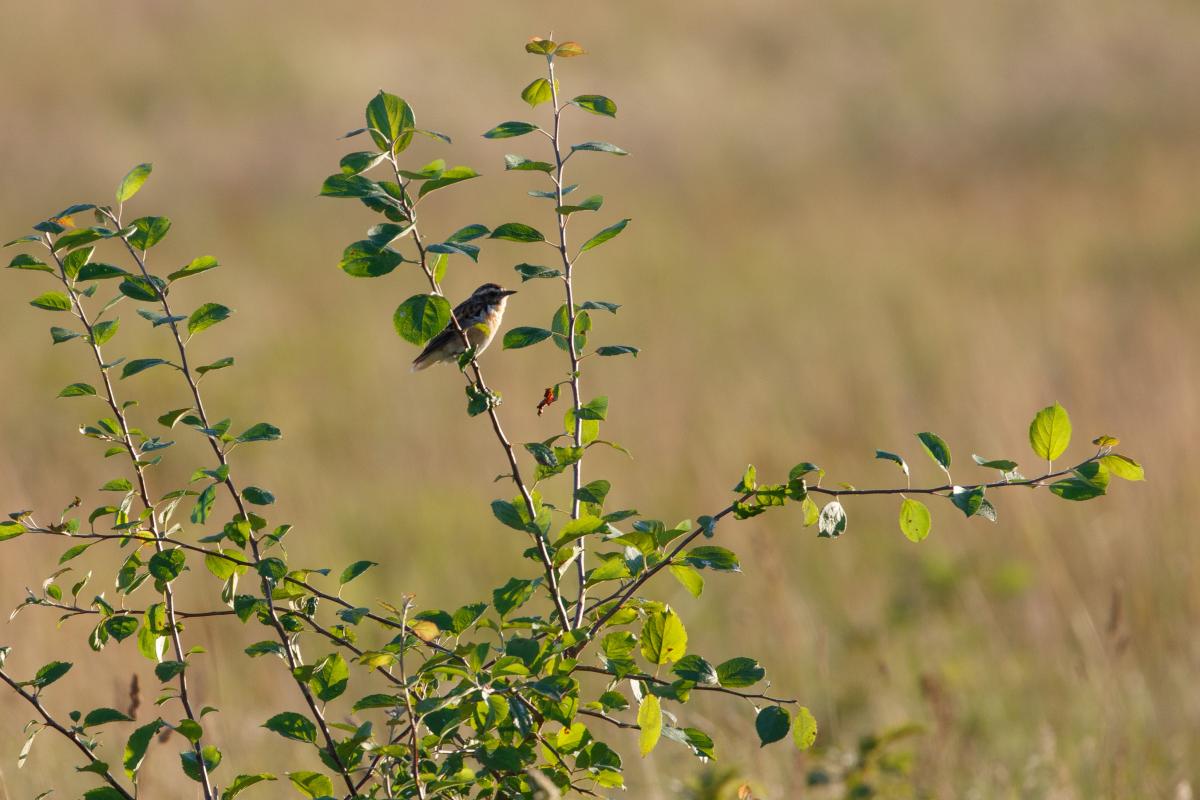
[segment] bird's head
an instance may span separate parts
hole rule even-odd
[[[505,289],[494,283],[486,283],[477,288],[472,295],[472,299],[479,301],[489,307],[504,304],[508,296],[516,293],[516,290]]]

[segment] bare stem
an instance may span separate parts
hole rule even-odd
[[[555,201],[558,242],[557,248],[563,266],[567,315],[567,348],[570,364],[570,381],[574,422],[573,441],[576,448],[583,447],[581,410],[580,361],[575,335],[578,314],[575,303],[573,279],[573,262],[569,255],[567,230],[569,216],[558,211],[563,205],[564,162],[560,137],[562,107],[559,102],[553,57],[547,59],[553,109],[553,131],[550,138],[555,158],[555,171],[552,178],[555,188]],[[575,551],[578,592],[574,618],[574,627],[582,626],[587,597],[586,578],[586,553],[585,536],[577,540]],[[572,466],[572,488],[571,519],[578,519],[580,515],[579,493],[582,479],[582,455]]]

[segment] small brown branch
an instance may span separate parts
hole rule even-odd
[[[779,704],[795,704],[799,702],[794,699],[780,698],[761,693],[749,692],[743,692],[717,685],[695,684],[691,689],[699,691],[706,691],[727,694],[749,700],[761,700]],[[637,680],[658,685],[669,685],[673,682],[643,673],[634,673],[621,676],[622,679]],[[575,665],[575,670],[589,673],[609,676],[615,678],[619,677],[614,673],[601,668],[584,665]]]
[[[159,554],[165,551],[164,541],[168,541],[160,530],[155,507],[150,495],[143,467],[122,406],[118,403],[100,347],[95,340],[94,327],[88,317],[74,285],[48,234],[46,234],[43,243],[58,267],[58,276],[68,294],[76,316],[85,328],[89,344],[101,376],[105,392],[105,399],[119,425],[125,450],[130,459],[137,483],[137,491],[144,508],[148,511],[154,548]],[[184,661],[185,656],[174,607],[174,594],[171,582],[165,582],[162,593],[172,647],[177,660]],[[206,800],[216,800],[217,795],[212,786],[204,758],[202,740],[198,737],[192,744]],[[198,718],[192,706],[186,670],[178,672],[179,697],[187,718],[198,724]],[[120,219],[110,215],[115,225],[120,230]],[[127,247],[131,247],[127,240],[123,239]]]
[[[0,668],[0,678],[36,710],[47,726],[51,728],[70,741],[81,751],[91,764],[104,764],[75,732],[55,720],[41,703],[37,695],[26,691],[21,685],[4,671]],[[122,786],[107,768],[99,773],[106,783],[127,800],[135,800],[135,796]]]
[[[511,470],[510,476],[518,488],[531,521],[536,519],[537,515],[531,491],[523,480],[515,451],[505,434],[495,407],[490,399],[493,395],[486,382],[476,356],[472,357],[469,364],[474,378],[473,382],[488,398],[487,413],[495,435],[503,449]],[[402,175],[394,153],[389,153],[389,159],[401,190],[404,212],[410,222],[414,243],[418,251],[419,263],[434,293],[441,296],[443,292],[428,262],[428,255],[420,234],[414,205],[408,197],[407,184]],[[568,631],[572,629],[571,619],[562,600],[557,573],[544,536],[532,533],[547,580],[547,586],[564,630]],[[465,331],[452,311],[451,322],[461,337],[465,348],[470,351],[471,345]],[[468,384],[472,384],[471,378],[464,372]]]
[[[156,290],[180,359],[179,367],[194,400],[196,413],[206,429],[211,429],[196,378],[189,364],[185,344],[165,292]],[[336,748],[334,740],[322,713],[308,685],[297,678],[295,681],[323,736],[328,754],[348,788],[353,791],[353,781]],[[293,676],[300,664],[289,637],[281,622],[272,597],[272,582],[261,576],[260,584],[271,625],[283,647],[286,659]],[[224,484],[242,519],[249,520],[249,514],[244,501],[227,471]],[[143,277],[149,282],[151,276],[146,266],[144,253],[139,254],[126,237],[121,237],[126,249],[137,265]],[[227,454],[216,437],[208,433],[207,438],[220,466],[228,468]],[[255,562],[262,562],[258,537],[252,532],[248,539]],[[120,229],[119,219],[108,211],[109,218]]]

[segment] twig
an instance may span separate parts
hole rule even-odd
[[[573,439],[575,448],[583,448],[582,432],[579,354],[577,350],[575,332],[578,317],[574,300],[573,262],[568,253],[567,228],[569,217],[556,209],[563,206],[563,185],[564,163],[560,141],[560,124],[562,109],[559,103],[557,82],[555,78],[554,60],[552,56],[547,59],[552,99],[554,126],[550,139],[555,158],[555,172],[552,178],[555,188],[555,204],[559,242],[557,248],[563,266],[567,314],[567,350],[569,357],[574,424]],[[573,625],[577,628],[583,624],[587,595],[586,578],[586,537],[580,537],[575,546],[578,593]],[[580,505],[579,492],[581,488],[583,455],[572,466],[572,493],[571,516],[572,520],[580,518]]]
[[[700,691],[707,691],[727,694],[749,700],[757,699],[779,704],[795,704],[799,701],[794,699],[780,698],[761,693],[743,692],[717,685],[695,684],[692,689]],[[657,677],[642,673],[635,673],[619,676],[615,673],[601,668],[584,665],[575,665],[574,670],[632,680],[637,680],[658,685],[670,685],[672,682]]]
[[[510,476],[518,488],[531,522],[536,521],[537,514],[531,491],[523,480],[515,451],[504,432],[495,406],[491,400],[493,394],[487,385],[477,358],[472,356],[469,364],[474,378],[474,383],[487,397],[487,413],[494,432],[505,453],[511,469]],[[415,205],[408,199],[407,184],[400,172],[394,153],[389,153],[389,159],[401,189],[401,200],[418,253],[419,263],[434,293],[442,296],[442,290],[428,261],[427,251],[423,243],[418,226]],[[568,631],[572,629],[571,619],[563,602],[558,581],[558,575],[543,535],[531,533],[535,541],[547,580],[547,586],[564,629]],[[470,351],[471,344],[463,327],[452,311],[451,322],[461,337],[465,348]],[[473,383],[467,375],[468,384]]]
[[[154,503],[151,499],[139,454],[134,443],[124,411],[117,401],[100,347],[95,341],[94,328],[66,271],[65,265],[54,248],[50,236],[46,233],[43,242],[58,267],[58,276],[67,291],[76,315],[86,330],[88,341],[102,379],[106,401],[118,422],[124,447],[130,459],[135,475],[139,497],[149,516],[154,549],[159,553],[165,552],[164,537],[160,531]],[[176,620],[173,589],[170,581],[164,582],[162,591],[172,647],[177,660],[185,661],[185,654]],[[215,800],[216,794],[212,787],[204,757],[201,739],[197,737],[191,744],[195,755],[206,800]],[[180,700],[188,719],[198,724],[198,719],[192,707],[186,674],[186,670],[180,670],[177,677]],[[113,216],[114,224],[120,229],[120,220]]]
[[[179,368],[192,394],[196,413],[205,429],[211,429],[197,382],[188,362],[185,344],[165,293],[156,289],[161,307],[165,315],[180,358]],[[318,725],[326,744],[326,750],[348,788],[353,791],[353,781],[339,754],[323,714],[307,684],[298,677],[295,681]],[[284,653],[293,677],[300,663],[277,613],[272,596],[272,581],[263,576],[260,581],[263,597],[267,606],[269,619],[284,649]],[[243,500],[228,472],[223,481],[242,519],[248,521],[249,515]],[[125,236],[121,239],[145,279],[150,282],[150,274],[145,263],[144,252],[141,256]],[[220,466],[228,468],[227,454],[215,436],[208,433],[207,438]],[[261,561],[258,538],[252,530],[249,536],[249,542],[255,562]],[[106,212],[119,230],[121,222],[110,212]]]
[[[85,756],[92,765],[104,765],[104,770],[96,772],[125,800],[135,800],[135,796],[123,787],[109,771],[106,764],[98,758],[76,733],[55,720],[44,707],[37,696],[24,690],[22,686],[4,671],[0,668],[0,678],[25,700],[36,710],[48,726],[72,742]]]

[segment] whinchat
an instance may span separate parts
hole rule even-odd
[[[457,320],[477,354],[486,349],[500,328],[508,297],[517,291],[505,289],[493,283],[486,283],[475,290],[471,296],[454,308],[453,317]],[[412,371],[418,371],[436,363],[456,360],[465,350],[462,337],[452,321],[442,331],[433,337],[412,364]]]

